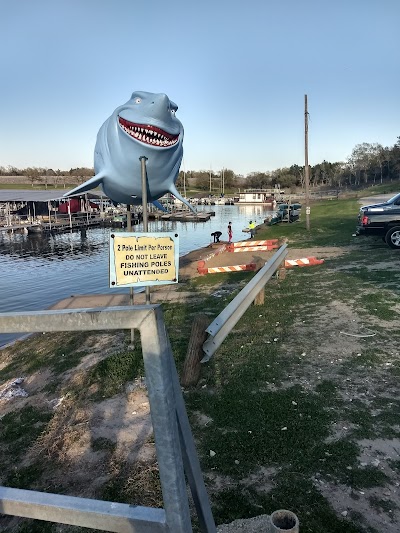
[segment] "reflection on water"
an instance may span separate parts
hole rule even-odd
[[[105,228],[97,228],[81,232],[71,232],[53,235],[33,235],[0,233],[0,266],[2,274],[0,278],[0,312],[13,312],[46,309],[61,299],[77,294],[120,293],[130,292],[128,288],[110,289],[108,285],[109,245],[110,230]],[[239,241],[248,237],[241,229],[248,226],[249,220],[255,220],[258,225],[271,212],[260,206],[236,206],[199,206],[198,210],[215,211],[215,216],[208,221],[200,223],[193,222],[183,223],[176,221],[149,221],[149,232],[175,232],[179,234],[180,255],[208,245],[212,240],[210,233],[218,230],[222,232],[221,240],[227,240],[227,224],[232,221],[233,241]],[[13,340],[17,335],[0,335],[0,345]],[[134,230],[141,233],[143,225],[137,225]]]
[[[43,261],[64,261],[73,260],[75,256],[81,256],[87,254],[94,255],[92,254],[101,253],[102,248],[108,236],[95,234],[88,236],[86,231],[68,233],[55,235],[50,235],[34,234],[30,235],[22,234],[0,234],[0,256],[7,255],[16,262],[21,261],[33,260],[34,266],[38,266]]]

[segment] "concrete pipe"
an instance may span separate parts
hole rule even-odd
[[[277,510],[270,515],[269,528],[269,533],[299,533],[299,521],[297,517],[293,512],[286,510]]]

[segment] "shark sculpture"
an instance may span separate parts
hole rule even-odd
[[[95,176],[84,183],[68,192],[64,196],[76,195],[92,189],[100,185],[105,193],[113,202],[139,206],[142,202],[141,157],[146,157],[147,183],[147,199],[159,208],[163,208],[157,200],[166,193],[171,193],[194,211],[193,207],[179,194],[175,185],[183,155],[183,140],[184,132],[182,124],[176,116],[177,105],[170,100],[167,95],[139,91],[133,93],[128,102],[118,107],[104,123],[98,132],[94,155]]]

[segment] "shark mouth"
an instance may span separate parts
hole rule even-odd
[[[179,134],[177,135],[170,134],[163,130],[154,126],[134,123],[127,120],[119,116],[118,120],[121,127],[125,132],[136,140],[148,145],[160,147],[169,147],[174,145],[178,142]]]

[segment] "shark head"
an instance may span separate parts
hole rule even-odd
[[[168,150],[177,151],[182,150],[183,134],[183,126],[176,116],[176,112],[178,108],[176,104],[169,100],[168,96],[164,94],[156,94],[145,92],[134,92],[128,102],[116,110],[114,114],[123,133],[131,140],[139,144],[145,150],[154,149],[155,152],[159,151]]]
[[[153,202],[168,192],[182,199],[175,187],[183,154],[183,142],[184,132],[182,124],[176,116],[178,106],[165,95],[141,91],[136,91],[126,103],[118,107],[104,123],[98,132],[94,158],[95,176],[80,186],[67,193],[68,196],[89,190],[101,184],[106,195],[115,203],[142,204],[141,159],[146,157],[147,187],[148,202]]]

